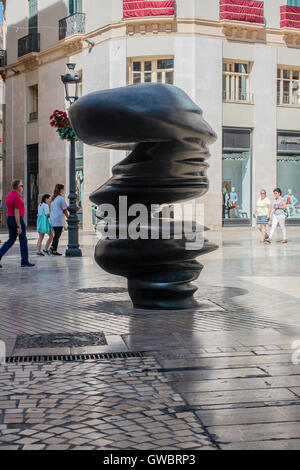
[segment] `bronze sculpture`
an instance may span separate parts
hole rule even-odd
[[[197,288],[190,283],[199,277],[203,266],[195,259],[200,255],[214,250],[218,247],[204,240],[200,249],[186,249],[188,238],[186,232],[180,240],[173,235],[181,222],[172,221],[170,239],[163,239],[163,228],[160,224],[154,228],[155,238],[140,239],[120,238],[120,230],[124,228],[119,211],[119,201],[121,196],[127,198],[128,207],[137,204],[143,204],[148,210],[148,222],[149,235],[154,221],[153,205],[171,204],[197,198],[205,194],[209,188],[206,173],[209,154],[207,146],[216,140],[215,133],[202,117],[202,111],[182,90],[174,86],[161,84],[143,84],[91,93],[82,97],[70,107],[69,114],[72,125],[78,137],[86,144],[112,149],[131,150],[130,154],[112,169],[113,176],[90,196],[90,200],[97,205],[112,204],[116,212],[115,220],[108,222],[116,227],[116,237],[105,236],[98,242],[95,252],[95,258],[98,264],[109,273],[124,276],[128,279],[128,290],[135,308],[158,309],[184,309],[194,307],[196,303],[193,295]],[[191,223],[188,231],[202,230]],[[126,224],[132,222],[130,216]]]

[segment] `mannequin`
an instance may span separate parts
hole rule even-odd
[[[238,196],[235,187],[232,187],[232,189],[230,193],[229,194],[229,204],[231,212],[231,217],[237,218],[238,216],[237,203],[238,205]]]
[[[229,212],[230,208],[229,201],[229,193],[228,193],[226,188],[224,186],[223,191],[223,219],[228,218],[229,218]]]
[[[298,201],[296,197],[293,194],[293,193],[292,189],[288,189],[288,193],[284,197],[285,203],[286,201],[288,215],[291,216],[295,215],[296,213],[296,206]]]

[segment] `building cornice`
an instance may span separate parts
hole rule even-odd
[[[289,28],[284,29],[274,28],[269,28],[264,25],[235,21],[200,19],[191,19],[168,17],[154,17],[150,18],[133,18],[119,21],[119,22],[102,27],[85,34],[74,35],[59,41],[56,45],[39,53],[31,53],[19,58],[16,62],[10,64],[5,67],[5,74],[7,79],[15,74],[9,69],[16,68],[22,73],[34,70],[38,67],[54,61],[74,55],[90,47],[85,41],[85,39],[93,39],[94,43],[93,47],[109,40],[124,39],[131,37],[163,35],[192,35],[196,36],[217,38],[223,40],[233,40],[246,43],[252,43],[256,42],[285,47],[300,47],[300,30]]]

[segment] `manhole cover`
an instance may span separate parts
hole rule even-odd
[[[107,343],[103,332],[75,332],[71,333],[54,333],[35,335],[18,335],[15,346],[16,349],[41,348],[56,348],[60,346],[65,347],[73,347],[96,346],[103,346],[107,345]]]

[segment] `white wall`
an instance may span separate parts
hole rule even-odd
[[[266,189],[270,197],[276,184],[277,148],[277,130],[276,113],[277,105],[276,88],[277,66],[277,51],[274,47],[261,44],[256,44],[255,49],[255,58],[252,73],[252,79],[255,104],[254,118],[255,124],[255,131],[253,137],[253,203],[254,205],[262,188]]]
[[[93,48],[90,54],[86,49],[83,53],[82,59],[83,79],[83,94],[99,90],[118,87],[126,85],[126,40],[117,40],[103,43]],[[91,228],[92,221],[91,212],[92,203],[88,200],[91,193],[108,180],[111,174],[111,167],[124,156],[123,152],[110,151],[95,147],[84,145],[84,199],[83,203],[84,209],[84,219],[83,221],[85,228]]]
[[[210,147],[211,157],[208,163],[210,166],[208,173],[210,184],[209,192],[202,198],[205,205],[205,220],[207,225],[213,227],[220,227],[222,216],[222,197],[221,193],[222,169],[222,41],[218,39],[202,38],[197,37],[196,42],[196,102],[202,108],[204,115],[204,119],[212,126],[218,137],[218,141]]]
[[[264,0],[264,15],[266,19],[266,23],[267,27],[274,28],[280,28],[280,6],[285,5],[287,4],[287,0]]]
[[[211,157],[209,161],[210,167],[208,174],[210,182],[210,188],[208,194],[199,200],[206,204],[205,217],[206,224],[210,226],[220,226],[222,209],[221,192],[222,152],[222,40],[193,37],[178,37],[176,36],[174,40],[175,62],[175,79],[174,84],[178,86],[188,93],[191,98],[200,106],[204,113],[204,118],[213,128],[218,135],[218,139],[216,143],[210,147]]]
[[[85,6],[84,10],[86,13],[86,23],[87,31],[92,31],[97,29],[100,27],[115,23],[121,20],[123,16],[123,0],[85,0],[84,2]]]

